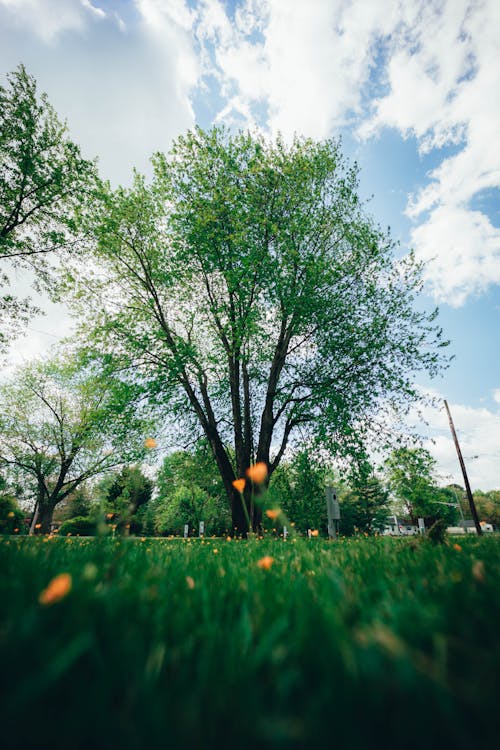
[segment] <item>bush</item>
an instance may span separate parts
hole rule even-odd
[[[77,536],[92,536],[96,534],[96,525],[95,521],[87,517],[79,516],[65,521],[61,526],[59,530],[59,535],[64,536],[70,535]]]
[[[23,512],[18,506],[16,500],[6,495],[0,496],[0,534],[24,534],[27,530],[24,521],[25,514]]]

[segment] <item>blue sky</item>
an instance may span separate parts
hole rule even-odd
[[[371,199],[367,208],[381,226],[390,226],[403,254],[411,246],[425,264],[426,293],[419,304],[440,306],[440,319],[456,359],[440,380],[418,384],[450,402],[466,455],[479,455],[468,467],[473,487],[500,487],[500,372],[500,150],[496,147],[500,128],[500,108],[497,103],[500,86],[500,4],[495,0],[229,0],[0,0],[0,75],[25,62],[88,156],[98,156],[102,174],[116,183],[127,183],[133,166],[147,172],[149,155],[157,149],[167,151],[173,138],[196,124],[207,127],[218,121],[233,127],[258,128],[270,137],[280,130],[287,139],[295,132],[316,138],[342,136],[345,155],[359,163],[361,195]],[[33,322],[29,333],[12,351],[12,362],[29,359],[69,329],[64,308],[46,306],[47,316]],[[437,458],[441,477],[460,479],[444,412],[427,409],[429,448]],[[19,292],[26,288],[26,278],[17,277]]]

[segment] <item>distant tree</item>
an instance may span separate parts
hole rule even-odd
[[[440,347],[445,345],[434,317],[413,305],[421,286],[421,269],[411,255],[395,261],[391,237],[374,224],[359,203],[357,168],[345,165],[339,144],[332,140],[320,143],[298,138],[290,144],[215,128],[206,133],[198,129],[177,140],[169,157],[155,155],[153,184],[137,174],[131,189],[104,190],[85,231],[95,239],[95,256],[104,272],[90,279],[86,268],[70,270],[67,283],[75,284],[83,315],[87,309],[96,345],[126,352],[135,374],[147,380],[151,397],[164,403],[186,429],[202,430],[216,461],[236,529],[247,531],[247,515],[233,483],[255,461],[266,462],[271,476],[280,463],[290,442],[302,432],[315,437],[338,454],[352,453],[366,437],[389,439],[384,416],[403,413],[422,396],[414,384],[415,371],[437,374],[445,361]],[[251,488],[246,486],[245,503],[251,502]],[[261,523],[258,511],[253,516],[255,529]]]
[[[88,517],[92,508],[92,499],[87,485],[81,485],[64,499],[54,511],[53,518],[54,521],[64,521],[78,517]]]
[[[422,448],[408,448],[404,447],[394,450],[385,464],[385,469],[389,490],[401,505],[403,511],[416,523],[418,517],[423,517],[428,526],[438,519],[443,519],[450,523],[456,522],[457,515],[456,498],[452,489],[438,487],[434,477],[436,462],[428,451]]]
[[[25,533],[26,529],[24,521],[25,513],[20,509],[14,494],[10,492],[6,481],[4,477],[0,475],[0,533],[10,534],[17,533]]]
[[[295,527],[298,531],[305,532],[309,529],[316,529],[323,534],[327,533],[327,519],[325,485],[327,470],[323,463],[316,458],[314,452],[303,449],[294,454],[289,460],[282,462],[273,475],[269,488],[269,499],[282,508],[289,520],[294,523]]]
[[[34,364],[19,372],[11,382],[0,387],[0,467],[23,480],[36,502],[41,533],[50,531],[54,508],[78,489],[86,480],[143,455],[143,424],[136,411],[138,392],[118,379],[110,372],[95,372],[89,367],[83,370],[73,363],[65,364],[60,361]]]
[[[0,286],[8,284],[7,263],[12,267],[22,265],[35,271],[39,279],[46,276],[49,268],[47,260],[49,255],[67,245],[75,213],[81,206],[96,176],[95,164],[82,158],[78,146],[68,138],[66,125],[60,122],[45,94],[37,95],[35,79],[20,65],[15,71],[7,75],[7,86],[0,86]],[[20,300],[8,293],[0,298],[0,347],[6,345],[10,336],[22,326],[34,310],[27,300]]]
[[[200,521],[204,521],[207,534],[215,534],[229,533],[231,529],[231,518],[228,512],[224,487],[212,453],[206,441],[201,440],[192,451],[176,451],[166,457],[158,473],[157,480],[158,497],[151,503],[154,509],[155,527],[158,533],[181,533],[185,524],[188,524],[191,530],[197,530]]]
[[[124,466],[119,473],[107,479],[107,489],[104,496],[106,513],[112,513],[119,533],[127,533],[137,511],[151,500],[153,489],[153,482],[145,476],[138,466]]]
[[[492,524],[497,527],[500,527],[500,490],[491,490],[486,492],[478,491],[474,493],[474,500],[480,520]]]
[[[343,535],[349,536],[356,532],[371,533],[382,531],[387,522],[389,514],[389,504],[390,500],[389,493],[385,488],[380,478],[375,475],[373,468],[367,459],[358,462],[351,474],[348,485],[343,486],[339,494],[341,514],[340,531]]]

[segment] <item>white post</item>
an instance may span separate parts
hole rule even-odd
[[[186,524],[184,526],[184,538],[187,538],[188,536],[189,530],[189,526],[190,525]]]
[[[204,521],[200,521],[199,526],[199,537],[203,537],[204,535]]]
[[[340,518],[340,508],[337,494],[333,486],[328,486],[325,488],[327,509],[328,525],[328,533],[330,538],[337,538]]]

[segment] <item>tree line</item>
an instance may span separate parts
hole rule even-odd
[[[270,482],[265,501],[267,507],[280,508],[283,512],[279,519],[269,518],[264,514],[262,532],[282,536],[284,524],[304,536],[312,528],[323,536],[327,536],[326,485],[335,485],[341,508],[340,534],[381,534],[395,515],[416,525],[418,517],[424,518],[427,529],[440,518],[448,525],[458,524],[467,505],[463,488],[458,485],[439,486],[434,473],[435,465],[429,453],[421,448],[395,450],[377,471],[366,461],[362,470],[348,476],[332,471],[331,464],[303,449],[281,463]],[[206,440],[200,441],[193,449],[174,451],[165,456],[158,470],[153,473],[135,463],[109,471],[102,477],[76,485],[68,493],[62,493],[54,508],[50,528],[43,531],[86,536],[102,534],[152,536],[183,535],[186,524],[190,535],[197,535],[202,521],[206,535],[228,536],[234,531],[221,477]],[[25,483],[17,483],[0,476],[0,533],[27,534],[32,516],[27,510],[29,497]],[[496,526],[500,526],[500,490],[486,492],[477,491],[474,496],[481,520]],[[42,532],[41,519],[34,527],[35,533]]]

